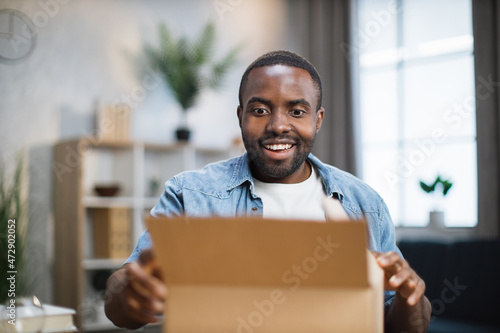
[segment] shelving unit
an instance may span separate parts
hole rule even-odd
[[[60,142],[55,146],[53,166],[54,176],[55,267],[54,272],[54,302],[58,305],[77,309],[77,326],[85,331],[113,329],[113,325],[103,314],[102,295],[93,287],[96,283],[102,286],[103,274],[120,268],[126,258],[95,258],[94,253],[92,210],[118,207],[130,209],[132,216],[130,242],[131,252],[144,228],[141,217],[155,205],[163,191],[163,183],[172,176],[184,170],[198,169],[209,163],[230,157],[232,154],[230,150],[219,150],[201,149],[185,144],[166,145],[150,144],[139,142],[107,142],[92,138],[82,138]],[[93,192],[95,184],[119,183],[121,189],[115,197],[102,197]],[[153,179],[159,185],[155,188],[149,185]],[[95,304],[100,305],[97,310]]]

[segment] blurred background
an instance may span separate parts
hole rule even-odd
[[[0,0],[0,154],[6,185],[13,179],[19,156],[23,158],[21,194],[26,219],[29,268],[37,279],[31,291],[44,301],[58,303],[54,283],[59,257],[72,238],[62,242],[66,232],[83,241],[77,251],[78,275],[95,282],[79,282],[83,291],[87,284],[99,284],[100,272],[117,268],[125,255],[117,255],[118,261],[101,261],[92,237],[94,219],[112,220],[106,209],[121,207],[130,210],[128,252],[143,229],[140,217],[157,201],[163,182],[177,172],[242,153],[236,112],[240,79],[246,67],[257,57],[270,50],[287,49],[305,56],[317,67],[323,82],[325,121],[313,152],[324,161],[353,173],[376,189],[389,206],[399,239],[454,240],[498,237],[500,220],[499,189],[500,151],[498,99],[498,6],[496,1],[448,0],[271,0],[187,0],[183,1],[129,0]],[[198,40],[209,21],[215,25],[213,59],[219,60],[240,45],[234,62],[224,74],[221,86],[215,89],[203,89],[187,112],[146,51],[146,45],[160,46],[158,25],[163,22],[174,39]],[[114,110],[124,115],[117,121],[124,126],[120,132],[109,134],[103,122]],[[94,192],[95,185],[119,184],[121,193],[109,199]],[[174,132],[184,120],[191,133],[189,140],[179,141]],[[87,300],[79,295],[79,305]],[[102,256],[113,257],[108,251]]]

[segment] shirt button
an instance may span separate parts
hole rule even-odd
[[[257,211],[258,208],[256,207],[252,207],[252,211]]]

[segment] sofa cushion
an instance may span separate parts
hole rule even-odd
[[[446,327],[443,322],[467,322],[476,327],[475,325],[489,325],[495,327],[500,327],[500,307],[498,303],[500,296],[500,240],[468,240],[451,242],[441,241],[426,241],[404,240],[399,243],[399,247],[409,264],[422,278],[426,284],[426,295],[432,304],[432,321],[435,327]]]
[[[435,320],[431,321],[430,325],[428,329],[427,333],[500,333],[500,327],[495,327],[487,325],[483,325],[475,323],[466,322],[453,319],[441,318],[435,318]]]
[[[500,326],[500,241],[496,240],[473,240],[469,241],[457,241],[452,244],[449,258],[447,261],[444,276],[445,280],[450,282],[448,285],[450,300],[447,304],[443,315],[449,318],[479,322],[492,325]]]
[[[399,243],[399,247],[403,255],[410,265],[423,280],[426,284],[426,295],[429,300],[435,299],[439,299],[441,291],[443,287],[443,275],[444,277],[446,259],[450,250],[450,244],[442,242],[432,241],[424,241],[404,240]]]

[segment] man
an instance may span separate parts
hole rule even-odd
[[[353,219],[365,216],[370,230],[370,247],[385,272],[385,287],[386,331],[403,332],[425,332],[430,319],[431,305],[424,295],[425,284],[402,257],[395,244],[394,229],[386,206],[381,198],[368,186],[353,176],[323,163],[310,154],[316,135],[320,129],[325,112],[321,106],[322,92],[320,77],[315,69],[308,61],[296,54],[286,51],[275,51],[261,56],[248,67],[241,80],[237,113],[244,143],[247,153],[239,157],[207,166],[203,170],[185,172],[166,182],[164,193],[152,211],[152,215],[179,216],[185,214],[189,216],[235,216],[292,217],[325,220],[325,213],[321,203],[324,197],[328,197],[335,210]],[[114,273],[108,282],[106,309],[107,316],[119,327],[137,328],[157,320],[155,315],[162,314],[167,291],[151,255],[151,239],[145,231],[131,256],[123,268]]]

